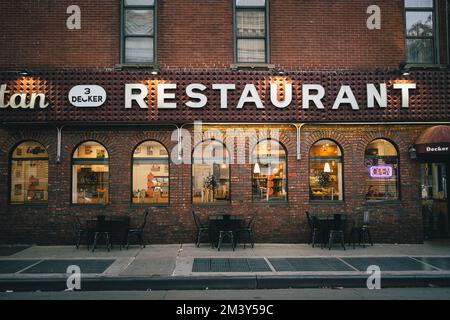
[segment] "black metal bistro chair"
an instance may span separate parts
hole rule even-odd
[[[141,248],[145,248],[145,243],[144,245],[143,239],[144,229],[149,215],[149,211],[145,211],[143,215],[143,220],[140,226],[136,228],[129,228],[127,232],[126,239],[127,239],[126,243],[126,247],[128,250],[129,246],[130,238],[132,236],[136,236],[139,242]]]
[[[97,244],[99,238],[102,237],[105,239],[107,251],[109,252],[111,247],[111,235],[109,225],[107,221],[105,216],[99,216],[97,217],[96,226],[92,251],[93,252],[95,251]]]
[[[345,226],[345,222],[342,218],[342,214],[334,214],[333,219],[331,223],[331,227],[329,231],[328,244],[329,249],[330,251],[336,237],[337,238],[339,238],[342,246],[344,250],[346,250],[345,245],[345,229],[344,231]]]
[[[232,247],[232,250],[235,251],[236,241],[235,233],[237,229],[237,223],[241,222],[241,220],[233,220],[228,216],[223,216],[222,220],[217,220],[216,223],[217,223],[216,227],[219,234],[218,239],[218,243],[217,247],[219,252],[222,244],[224,240],[229,239]]]
[[[373,247],[373,243],[371,235],[369,226],[370,222],[370,216],[368,211],[365,211],[363,215],[363,221],[361,225],[354,225],[351,230],[350,234],[350,238],[353,244],[353,248],[355,248],[356,239],[358,240],[358,244],[363,246],[364,249],[365,247],[367,242],[371,244]]]
[[[239,227],[236,231],[236,242],[241,242],[241,237],[243,233],[250,242],[253,249],[254,247],[254,235],[253,228],[256,221],[256,214],[254,214],[254,215],[250,217],[245,221],[244,220],[245,225],[243,227]],[[244,248],[246,248],[246,243],[244,240]]]
[[[308,240],[308,244],[312,244],[312,247],[314,247],[318,236],[322,235],[321,234],[319,221],[318,221],[317,217],[313,216],[310,215],[309,211],[306,211],[305,213],[310,231],[310,235]]]
[[[199,247],[200,245],[201,239],[204,234],[208,235],[209,237],[209,228],[203,224],[199,217],[194,210],[192,213],[194,221],[196,228],[195,241],[196,247]]]
[[[77,250],[78,250],[83,236],[87,237],[86,238],[87,246],[88,251],[90,247],[90,242],[93,230],[87,224],[87,223],[83,225],[80,220],[78,216],[74,214],[73,216],[74,224],[75,231],[77,235],[77,240],[75,245]]]

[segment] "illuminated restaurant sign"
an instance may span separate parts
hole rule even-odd
[[[8,108],[9,107],[12,109],[33,109],[37,108],[44,109],[48,107],[49,103],[46,102],[46,98],[45,94],[41,93],[33,93],[28,97],[28,93],[15,93],[11,95],[7,102],[4,97],[11,92],[7,90],[7,85],[3,83],[0,87],[0,109]]]
[[[219,109],[227,109],[232,107],[238,110],[250,105],[263,110],[265,106],[256,85],[246,83],[235,106],[229,106],[228,95],[237,89],[235,83],[219,83],[213,84],[209,87],[201,83],[192,83],[183,88],[188,99],[184,104],[187,108],[200,109],[207,106],[209,98],[205,91],[209,89],[208,93],[214,92],[219,102]],[[0,87],[0,108],[24,109],[45,108],[50,104],[45,102],[46,96],[42,93],[32,93],[28,100],[28,93],[11,93],[3,83]],[[77,85],[71,89],[68,95],[69,102],[76,107],[99,107],[106,101],[106,91],[99,85]],[[301,105],[302,109],[316,108],[320,110],[326,109],[323,101],[327,93],[325,87],[319,84],[303,84],[299,86],[301,93],[301,100],[294,103]],[[134,104],[143,109],[149,109],[147,98],[149,94],[149,86],[139,83],[125,84],[125,98],[124,105],[125,109],[131,109]],[[368,83],[366,87],[366,100],[363,104],[369,109],[388,107],[388,87],[386,83]],[[275,107],[281,109],[288,108],[293,102],[293,83],[287,83],[281,86],[276,83],[270,83],[269,88],[270,103]],[[175,109],[180,105],[175,92],[178,88],[177,83],[157,83],[157,109]],[[361,101],[357,100],[350,85],[341,85],[330,110],[338,110],[343,106],[349,107],[353,110],[360,110]],[[393,83],[392,89],[401,94],[401,108],[409,108],[410,91],[416,89],[416,83]]]
[[[383,165],[381,166],[371,166],[369,169],[370,177],[373,178],[391,178],[393,175],[393,167],[389,165]]]
[[[326,90],[322,85],[316,84],[303,84],[301,88],[302,102],[301,100],[302,109],[309,109],[312,105],[318,109],[326,109],[322,101],[326,95]],[[376,84],[370,83],[366,85],[367,109],[374,109],[376,104],[381,108],[386,108],[388,104],[388,92],[386,83]],[[143,84],[125,84],[125,109],[131,109],[133,101],[137,103],[140,108],[144,109],[148,108],[145,100],[148,95],[148,87]],[[174,92],[178,87],[176,83],[163,83],[157,85],[157,109],[177,109],[176,96]],[[208,96],[203,92],[209,88],[202,83],[194,83],[186,86],[185,91],[186,95],[190,100],[184,104],[190,108],[199,109],[205,107],[208,102]],[[292,83],[285,83],[283,91],[284,100],[280,100],[279,95],[280,89],[277,83],[270,83],[270,100],[272,105],[281,109],[288,107],[293,102],[293,87]],[[264,109],[265,107],[255,85],[253,84],[246,84],[235,107],[237,109],[241,109],[247,104],[253,104],[258,109]],[[352,110],[360,110],[360,106],[350,85],[342,85],[333,103],[332,110],[337,110],[343,105],[349,105]],[[231,83],[223,83],[221,84],[212,84],[211,89],[216,91],[220,98],[220,109],[228,109],[228,93],[236,89],[236,85]],[[393,89],[401,92],[402,99],[401,108],[409,108],[409,104],[410,90],[416,89],[416,83],[393,83]]]

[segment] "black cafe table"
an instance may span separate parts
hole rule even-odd
[[[216,247],[218,247],[218,244],[220,231],[232,232],[234,239],[235,243],[232,245],[235,245],[237,240],[237,230],[243,227],[246,219],[240,216],[225,214],[216,214],[218,215],[213,215],[209,217],[209,234],[210,242]]]
[[[328,216],[324,217],[316,217],[319,225],[321,243],[326,245],[328,241],[329,233],[333,228],[334,226],[334,216]],[[344,232],[344,238],[346,234],[346,228],[348,217],[347,219],[346,215],[341,215],[341,226]]]
[[[121,249],[121,246],[126,244],[127,239],[130,220],[129,216],[97,216],[97,219],[91,219],[87,220],[87,227],[89,231],[89,237],[91,245],[94,239],[95,232],[108,232],[110,236],[110,240],[111,246],[114,244],[119,244]]]

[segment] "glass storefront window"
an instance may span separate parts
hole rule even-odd
[[[217,203],[230,201],[230,181],[229,154],[224,144],[215,140],[208,140],[201,143],[194,149],[192,169],[192,195],[193,203]]]
[[[371,142],[367,147],[365,153],[366,179],[366,199],[372,201],[376,201],[395,200],[399,199],[398,184],[399,186],[398,165],[398,155],[397,150],[391,142],[383,139],[378,139]]]
[[[256,202],[287,202],[287,160],[285,148],[279,142],[272,140],[263,140],[256,145],[252,153],[253,172],[252,187],[253,200]]]
[[[334,141],[328,140],[320,140],[313,145],[310,150],[309,159],[310,164],[309,171],[310,193],[310,200],[343,200],[342,169],[342,153],[340,148]]]
[[[11,204],[44,204],[48,202],[48,154],[45,147],[40,143],[32,141],[27,141],[18,145],[13,151],[11,159],[11,171],[10,200]]]
[[[154,141],[147,141],[137,146],[134,151],[132,168],[133,172],[132,177],[132,203],[137,204],[149,204],[158,203],[167,204],[169,201],[169,155],[167,150],[161,143]]]
[[[106,148],[97,142],[93,141],[88,141],[81,144],[74,152],[72,160],[72,203],[77,204],[107,204],[109,197],[109,157]]]

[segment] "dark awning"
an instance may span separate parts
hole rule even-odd
[[[418,154],[437,155],[450,155],[450,126],[441,125],[430,128],[424,131],[416,141],[415,147]]]

